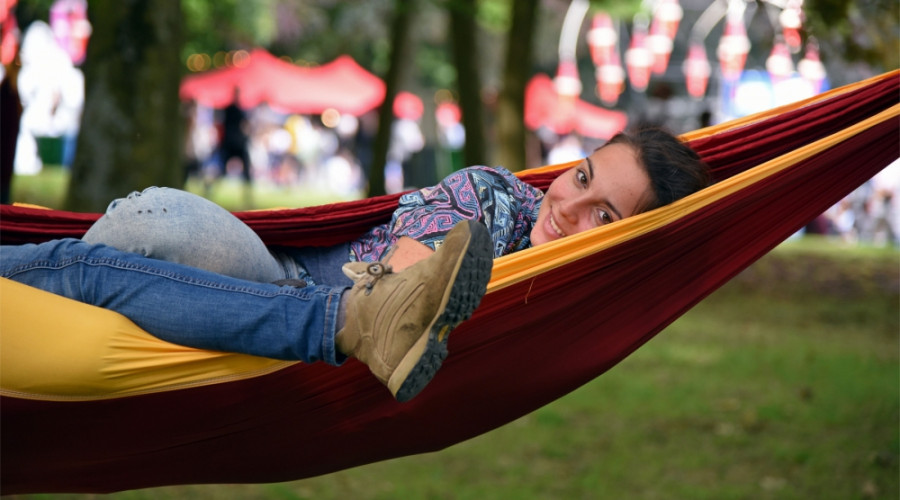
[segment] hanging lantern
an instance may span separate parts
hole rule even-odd
[[[613,23],[611,18],[608,13],[601,12],[594,15],[592,22],[592,27],[587,34],[587,38],[593,62],[597,67],[602,66],[610,61],[616,48],[618,35],[613,27]]]
[[[688,54],[683,66],[683,70],[686,78],[686,85],[688,94],[695,98],[702,99],[705,95],[711,71],[711,66],[707,58],[707,54],[704,46],[702,42],[695,41],[690,44]]]
[[[558,127],[564,130],[571,130],[575,124],[575,104],[581,92],[582,87],[578,73],[577,67],[574,61],[560,61],[558,66],[557,75],[554,79],[554,86],[557,93],[558,100],[557,111]]]
[[[593,16],[592,27],[587,36],[593,61],[595,65],[596,93],[603,103],[609,106],[615,105],[624,89],[625,72],[622,66],[618,51],[618,34],[614,28],[612,18],[606,13],[602,12]]]
[[[557,72],[557,76],[554,80],[554,86],[559,96],[569,98],[574,98],[580,95],[582,88],[576,65],[574,61],[560,61]]]
[[[728,81],[736,81],[742,73],[750,47],[750,42],[747,36],[743,18],[744,9],[743,0],[730,1],[726,17],[726,23],[723,34],[718,45],[717,54],[724,79]]]
[[[664,74],[668,64],[673,47],[673,40],[666,35],[663,29],[658,23],[654,22],[651,26],[650,34],[647,39],[647,45],[652,57],[651,70],[653,74]]]
[[[2,20],[0,20],[0,61],[5,66],[11,64],[14,60],[19,48],[19,42],[20,32],[18,26],[16,17],[12,11],[12,6],[8,7],[9,11],[4,11],[0,5],[0,16],[2,16]]]
[[[597,67],[596,71],[597,87],[597,93],[602,102],[609,106],[613,106],[618,102],[618,98],[624,90],[625,72],[621,65],[621,61],[617,52],[613,50],[611,59],[606,63]]]
[[[773,85],[790,77],[794,71],[794,65],[790,55],[789,49],[786,43],[782,39],[777,39],[770,54],[766,61],[766,68],[770,75]]]
[[[672,52],[674,40],[683,12],[677,0],[660,0],[654,10],[654,15],[647,42],[653,58],[652,69],[653,74],[664,74],[666,70]]]
[[[647,88],[651,74],[652,54],[647,46],[647,31],[648,23],[645,17],[639,14],[634,17],[633,30],[630,47],[625,51],[625,62],[630,83],[633,89],[639,92],[643,92]]]
[[[654,23],[659,24],[661,32],[671,40],[675,39],[680,22],[683,17],[683,10],[678,0],[659,0],[654,11]]]
[[[799,52],[802,43],[801,40],[800,30],[802,26],[802,0],[789,0],[779,16],[779,22],[782,28],[782,35],[787,45],[792,53]]]
[[[815,94],[822,92],[826,74],[825,68],[820,59],[817,41],[811,37],[807,42],[806,51],[804,57],[798,64],[798,71],[803,78],[810,83]]]

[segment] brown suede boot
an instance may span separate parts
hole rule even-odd
[[[493,259],[491,238],[485,226],[477,222],[465,221],[456,225],[446,237],[442,246],[431,256],[398,273],[392,273],[390,267],[380,262],[372,263],[356,262],[345,264],[344,271],[355,283],[349,293],[345,325],[336,338],[336,345],[340,351],[365,363],[379,380],[385,384],[398,401],[407,401],[416,395],[429,383],[447,355],[446,345],[450,331],[471,315],[480,302],[489,281]]]

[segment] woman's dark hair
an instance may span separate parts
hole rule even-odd
[[[636,153],[638,162],[646,169],[655,199],[649,201],[640,211],[648,211],[666,205],[702,189],[710,185],[710,174],[708,165],[686,144],[664,129],[653,127],[642,127],[632,131],[620,132],[609,140],[608,144],[622,144],[631,146]]]

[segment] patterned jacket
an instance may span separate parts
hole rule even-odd
[[[456,223],[466,219],[474,220],[484,223],[492,234],[495,257],[530,247],[530,232],[536,220],[543,195],[541,191],[521,181],[510,171],[502,167],[493,168],[478,166],[463,169],[452,174],[435,186],[408,193],[402,196],[390,222],[372,229],[351,244],[351,250],[356,260],[369,262],[379,260],[400,236],[408,236],[434,249],[440,246],[444,237]]]

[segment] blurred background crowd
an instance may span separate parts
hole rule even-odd
[[[429,185],[467,164],[503,165],[514,170],[579,159],[627,126],[653,122],[678,134],[794,102],[896,67],[897,22],[895,2],[828,2],[817,0],[650,0],[627,2],[528,0],[538,14],[529,28],[532,62],[525,73],[521,121],[526,131],[522,156],[503,154],[506,134],[502,128],[504,43],[513,47],[516,3],[493,0],[459,2],[477,9],[472,16],[478,60],[477,104],[483,115],[479,121],[466,120],[463,64],[448,54],[462,49],[452,22],[443,21],[445,8],[433,2],[350,2],[263,0],[256,2],[183,0],[175,10],[185,16],[184,39],[179,42],[178,119],[178,180],[209,194],[222,182],[238,182],[250,187],[320,193],[325,199],[348,200],[382,192],[391,193]],[[103,22],[92,19],[106,3],[83,0],[0,1],[2,25],[4,152],[4,203],[10,202],[11,176],[38,176],[44,168],[78,169],[78,150],[102,140],[116,142],[109,134],[92,140],[96,121],[87,120],[86,100],[91,100],[90,41],[109,38]],[[900,167],[895,163],[805,229],[847,240],[898,245],[900,211]],[[392,79],[389,42],[397,43],[399,6],[416,4],[416,16],[403,39],[406,75]],[[132,126],[122,108],[101,105],[92,116],[116,117],[123,130]],[[387,147],[378,149],[379,127],[388,123]],[[129,43],[119,43],[115,56],[128,58]],[[373,190],[373,167],[384,173]],[[389,95],[392,100],[387,119],[382,105]]]

